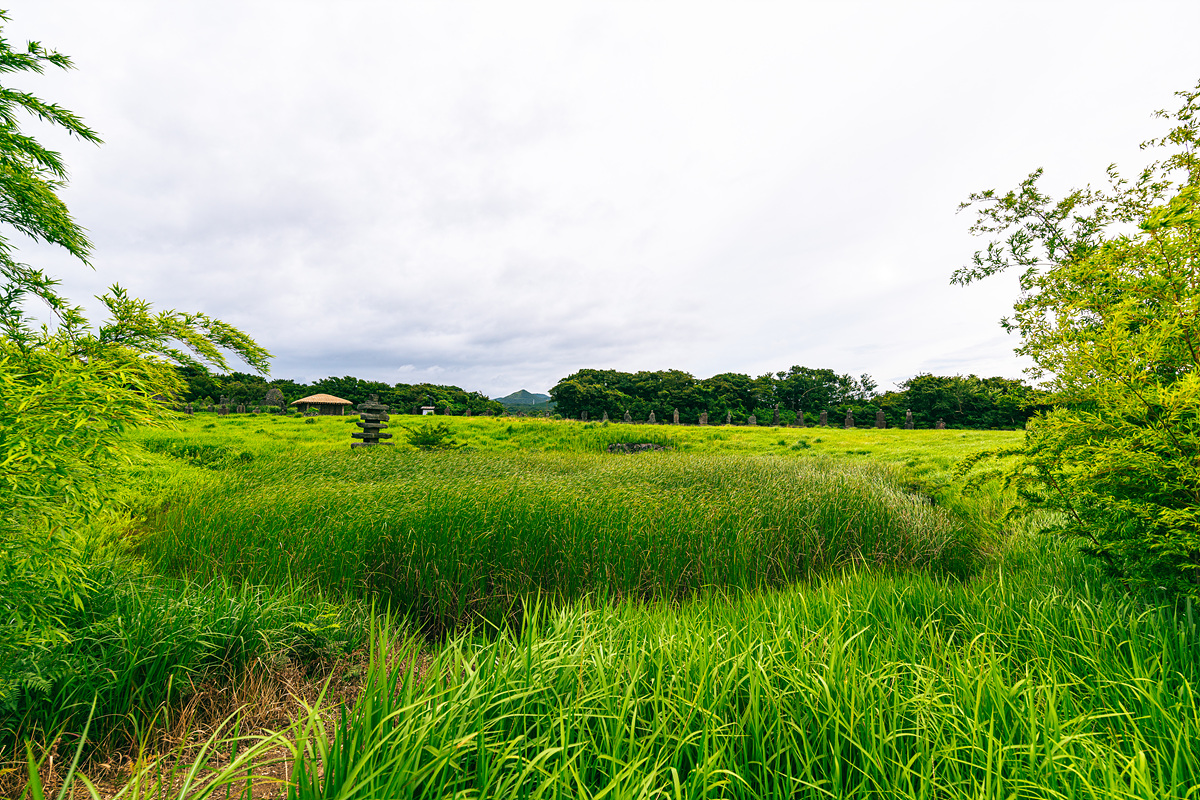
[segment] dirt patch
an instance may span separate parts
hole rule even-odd
[[[662,451],[666,449],[662,444],[648,443],[613,443],[608,445],[607,452],[612,453],[635,453],[651,451]]]

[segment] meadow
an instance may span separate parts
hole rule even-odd
[[[1194,797],[1200,784],[1200,720],[1195,699],[1198,641],[1193,611],[1127,595],[1064,540],[1002,517],[1013,500],[996,480],[966,491],[953,466],[978,451],[1019,445],[1021,432],[639,426],[499,418],[448,418],[456,448],[426,452],[404,445],[351,451],[349,417],[196,416],[168,429],[141,429],[132,434],[143,446],[113,497],[126,509],[96,541],[96,602],[76,614],[73,640],[24,657],[0,716],[5,747],[36,741],[28,797],[79,790],[120,752],[132,757],[96,788],[95,796],[466,797],[1147,797]],[[286,718],[262,714],[263,694],[240,691],[250,682],[294,687]],[[608,454],[609,443],[644,441],[665,445],[663,452]],[[205,715],[196,712],[200,686],[230,695]],[[394,433],[421,420],[394,416]]]

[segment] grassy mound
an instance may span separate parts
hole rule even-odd
[[[335,452],[247,467],[159,513],[141,550],[152,562],[170,573],[282,584],[298,577],[345,594],[373,593],[439,631],[481,617],[497,624],[519,611],[519,598],[532,593],[564,601],[599,592],[611,598],[683,598],[709,588],[744,589],[784,585],[830,569],[859,564],[966,572],[973,558],[973,534],[961,521],[901,488],[887,471],[877,466],[813,459],[649,453],[639,455],[438,453],[380,450],[367,453]]]

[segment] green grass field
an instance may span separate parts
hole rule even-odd
[[[98,602],[77,616],[74,641],[25,658],[17,702],[0,709],[0,728],[10,740],[78,742],[96,696],[85,774],[114,750],[144,754],[104,793],[131,796],[243,796],[251,782],[260,796],[303,798],[567,797],[822,798],[1195,797],[1200,785],[1200,718],[1194,696],[1199,650],[1193,609],[1156,606],[1126,595],[1068,543],[1000,520],[1011,500],[995,481],[963,496],[952,467],[973,452],[1019,445],[1020,432],[928,431],[645,426],[484,418],[437,418],[451,425],[456,450],[424,452],[406,446],[351,451],[352,418],[200,417],[167,429],[137,431],[143,446],[118,493],[130,513],[111,524],[118,543],[96,549]],[[188,686],[234,680],[251,665],[339,664],[363,646],[359,687],[341,705],[315,701],[267,738],[248,739],[240,721],[213,733],[208,751],[180,745],[172,762],[147,758],[165,745],[145,732],[189,703]],[[607,454],[608,443],[664,443],[664,453]],[[393,416],[395,433],[421,419]]]

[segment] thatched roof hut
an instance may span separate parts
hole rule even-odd
[[[327,394],[319,393],[293,401],[290,405],[295,406],[303,413],[314,411],[322,415],[344,415],[346,408],[352,405],[351,401],[346,400]]]

